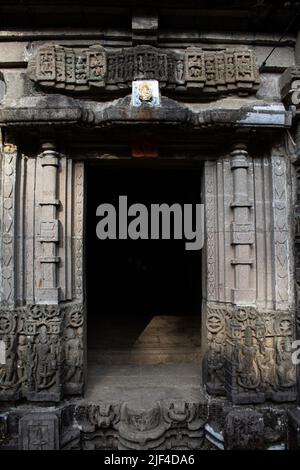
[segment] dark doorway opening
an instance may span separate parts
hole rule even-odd
[[[150,209],[150,204],[156,203],[179,204],[201,202],[201,167],[194,165],[160,165],[159,162],[148,163],[140,161],[121,161],[110,164],[91,164],[87,169],[86,276],[87,304],[88,368],[96,376],[108,366],[144,365],[189,364],[200,369],[201,339],[201,289],[202,279],[201,250],[189,251],[185,249],[185,240],[99,240],[96,234],[96,226],[100,219],[95,212],[100,203],[109,203],[118,208],[119,195],[127,195],[128,206],[134,203],[143,203]]]

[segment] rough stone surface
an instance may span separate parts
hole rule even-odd
[[[290,411],[288,416],[289,424],[288,430],[289,440],[289,449],[292,450],[299,450],[300,448],[300,411],[298,407],[297,409],[295,409]]]
[[[240,410],[238,411],[232,411],[226,416],[225,433],[225,445],[227,450],[262,450],[264,446],[263,439],[264,426],[263,421],[263,415],[257,411]]]

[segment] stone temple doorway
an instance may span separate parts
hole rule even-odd
[[[202,252],[185,250],[185,240],[98,240],[95,227],[100,218],[96,216],[96,208],[103,202],[112,204],[117,208],[119,195],[127,195],[128,206],[134,203],[143,203],[149,208],[152,203],[201,203],[201,165],[188,162],[178,164],[161,161],[144,161],[140,160],[124,161],[116,160],[112,162],[91,163],[87,166],[86,251],[87,333],[87,363],[88,377],[86,391],[87,398],[100,399],[109,397],[135,399],[142,391],[155,398],[193,398],[193,393],[199,394],[199,385],[201,378],[201,318],[202,286]]]

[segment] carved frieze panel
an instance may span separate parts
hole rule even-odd
[[[259,83],[258,72],[253,51],[249,50],[225,49],[221,51],[205,51],[200,48],[188,48],[183,52],[159,49],[149,46],[139,46],[112,51],[106,50],[101,45],[94,45],[84,49],[63,47],[59,45],[50,44],[40,47],[29,63],[29,76],[41,86],[61,90],[82,92],[92,90],[97,92],[130,88],[132,80],[145,79],[154,79],[159,81],[162,88],[173,89],[180,86],[180,91],[197,89],[207,93],[217,93],[236,92],[251,93],[256,91]]]
[[[208,347],[206,360],[207,364],[207,387],[209,392],[222,394],[225,388],[228,396],[235,403],[250,403],[263,402],[268,399],[276,401],[293,401],[296,397],[296,371],[292,361],[291,349],[294,336],[294,319],[291,313],[275,311],[261,312],[251,307],[220,307],[208,306],[207,313]]]
[[[70,304],[63,307],[56,305],[30,305],[13,310],[0,309],[0,338],[5,344],[5,364],[0,364],[0,398],[5,400],[16,399],[23,397],[33,401],[57,401],[61,399],[63,393],[75,395],[83,392],[83,305]]]
[[[204,427],[207,417],[207,410],[206,405],[199,402],[191,402],[183,400],[164,400],[140,408],[126,402],[114,404],[106,403],[84,405],[76,407],[76,420],[83,432],[82,441],[83,449],[113,449],[126,450],[135,449],[139,450],[156,449],[198,449],[202,447],[204,440]]]

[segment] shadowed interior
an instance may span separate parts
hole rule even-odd
[[[190,364],[192,376],[200,366],[201,343],[201,251],[186,251],[184,240],[99,240],[96,235],[96,226],[100,218],[96,216],[96,207],[102,203],[111,203],[118,209],[118,197],[125,194],[128,198],[128,206],[134,203],[143,203],[150,209],[150,203],[201,203],[201,172],[199,167],[161,167],[155,164],[148,166],[140,162],[134,162],[127,165],[113,166],[92,166],[88,168],[87,181],[87,224],[86,228],[88,321],[87,323],[89,376],[108,375],[119,375],[121,368],[127,366],[126,375],[141,376],[154,373],[153,365],[158,370],[177,375],[175,365]],[[172,369],[165,369],[168,364],[173,364]],[[141,372],[140,366],[145,366]]]

